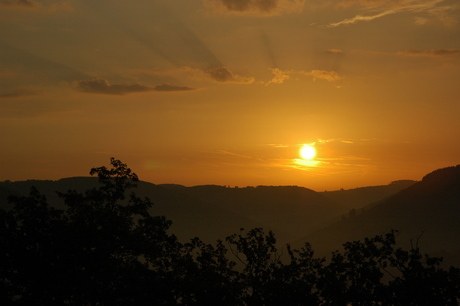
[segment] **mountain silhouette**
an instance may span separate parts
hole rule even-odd
[[[265,226],[244,216],[236,214],[227,210],[222,206],[214,206],[195,198],[183,194],[175,190],[171,190],[165,185],[166,189],[162,186],[140,181],[135,192],[138,196],[150,198],[154,202],[154,206],[150,209],[153,215],[163,215],[174,222],[170,230],[181,239],[185,241],[197,236],[206,241],[212,242],[218,239],[221,239],[236,232],[242,227],[253,228]],[[66,178],[55,181],[45,180],[32,180],[13,182],[6,182],[0,183],[0,205],[3,207],[8,207],[7,198],[10,195],[27,195],[31,187],[34,186],[45,196],[50,204],[57,208],[63,208],[63,203],[56,192],[65,192],[69,190],[74,190],[80,192],[99,186],[98,178],[88,177],[74,177],[72,178]]]
[[[416,183],[416,181],[410,180],[398,180],[386,185],[372,186],[368,186],[345,190],[326,191],[320,193],[339,204],[343,205],[348,210],[361,208],[372,203],[376,204],[380,201]]]
[[[163,215],[174,222],[170,230],[182,240],[187,240],[197,236],[205,241],[212,242],[238,232],[240,228],[251,229],[257,227],[261,227],[275,232],[279,241],[284,242],[298,238],[306,233],[326,224],[334,217],[344,212],[342,207],[318,193],[309,189],[295,186],[265,186],[238,188],[229,188],[225,186],[209,185],[189,187],[171,184],[159,185],[140,181],[135,191],[138,196],[150,198],[153,202],[152,215]],[[81,192],[98,186],[98,179],[89,177],[74,177],[55,181],[45,180],[31,180],[15,182],[0,182],[0,205],[8,208],[7,197],[11,195],[26,195],[33,185],[46,196],[50,204],[58,208],[63,208],[63,204],[57,193],[72,190]]]
[[[428,174],[420,181],[376,204],[371,204],[363,208],[360,213],[351,214],[339,221],[305,236],[292,244],[297,245],[304,241],[309,241],[315,250],[321,254],[326,254],[340,248],[341,244],[347,241],[358,240],[375,235],[385,233],[392,229],[399,230],[399,240],[404,247],[417,246],[431,254],[444,255],[449,261],[457,261],[460,253],[460,165],[441,169]]]
[[[342,213],[344,209],[333,201],[314,191],[306,188],[295,186],[264,186],[237,188],[229,188],[224,186],[208,185],[202,186],[184,187],[180,190],[184,195],[198,199],[215,207],[222,207],[229,211],[246,217],[265,225],[264,228],[268,230],[272,230],[276,233],[278,240],[285,241],[289,237],[300,237],[305,233],[309,232],[327,224],[332,218]]]

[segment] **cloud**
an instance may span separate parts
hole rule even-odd
[[[447,57],[456,56],[460,55],[460,49],[434,49],[432,50],[410,50],[399,52],[399,54],[407,56],[411,56],[430,57]]]
[[[185,73],[189,77],[199,81],[208,80],[221,83],[252,84],[256,80],[252,77],[241,76],[234,73],[225,66],[218,66],[207,69],[194,68],[185,66],[180,68],[179,70],[171,70],[160,72],[162,74],[170,74]],[[336,71],[322,70],[313,70],[309,71],[297,70],[282,70],[278,68],[274,68],[270,70],[273,76],[270,80],[256,82],[266,86],[274,84],[282,84],[294,78],[294,79],[307,76],[313,78],[313,80],[322,79],[331,82],[336,82],[341,80],[342,78]],[[336,50],[331,52],[334,54],[341,54]],[[192,88],[185,87],[183,90],[192,90]],[[155,90],[159,90],[157,87]]]
[[[445,2],[447,0],[342,0],[337,3],[337,7],[342,7],[359,6],[365,8],[373,9],[381,7],[384,7],[393,9],[398,10],[401,8],[406,8],[420,10],[424,10],[430,8],[439,3]]]
[[[226,67],[221,65],[217,65],[210,68],[199,68],[187,66],[182,66],[180,67],[162,70],[153,70],[137,69],[133,71],[142,76],[150,76],[155,76],[155,78],[175,78],[173,79],[182,78],[190,78],[197,81],[210,81],[221,83],[232,83],[249,84],[254,82],[254,78],[243,76],[236,74]],[[172,86],[168,84],[164,84],[162,85],[157,85],[155,90],[162,91],[166,91],[170,89],[165,85]],[[183,87],[172,85],[178,90],[195,90],[195,88]]]
[[[254,82],[254,78],[250,77],[246,77],[240,76],[235,74],[226,67],[224,66],[217,66],[207,69],[194,68],[185,66],[180,69],[187,73],[192,77],[196,79],[209,79],[215,82],[224,83],[236,83],[249,84]]]
[[[143,92],[155,90],[153,89],[155,88],[147,86],[138,84],[125,85],[111,84],[105,79],[93,79],[91,80],[87,80],[77,81],[76,85],[79,90],[86,92],[104,94],[121,95],[138,92]]]
[[[405,0],[342,0],[340,1],[336,1],[338,7],[347,7],[356,6],[367,7],[372,8],[382,6],[390,6],[388,5],[394,6],[404,1]]]
[[[329,24],[328,27],[336,27],[344,25],[348,25],[356,23],[360,21],[370,21],[388,15],[396,13],[395,11],[391,10],[387,11],[386,11],[373,15],[364,16],[358,15],[352,18],[343,20],[339,22]]]
[[[326,51],[329,53],[334,54],[343,54],[343,51],[340,49],[330,49]]]
[[[164,84],[158,85],[154,87],[138,84],[121,85],[119,84],[110,84],[107,80],[103,79],[93,79],[87,80],[77,81],[74,83],[79,90],[85,92],[102,94],[115,95],[123,95],[133,93],[153,91],[185,91],[192,90],[192,88],[168,84]]]
[[[293,73],[289,71],[283,71],[278,68],[274,68],[273,70],[272,68],[273,77],[270,81],[265,83],[266,87],[267,86],[271,84],[281,84],[288,80],[290,77],[290,73]]]
[[[313,80],[322,79],[331,82],[336,82],[341,80],[343,78],[335,71],[319,70],[303,71],[299,70],[299,71],[292,70],[284,71],[277,68],[272,69],[273,77],[270,81],[266,82],[261,82],[267,86],[271,84],[281,84],[290,79],[291,76],[299,75],[302,76],[309,76],[313,78]]]
[[[333,71],[319,70],[312,70],[308,72],[303,73],[306,75],[309,75],[313,77],[314,80],[318,79],[322,79],[330,82],[334,82],[338,81],[342,79],[337,72]]]
[[[229,69],[223,66],[218,66],[220,67],[214,67],[207,70],[206,71],[213,80],[219,82],[244,83],[251,83],[255,80],[252,78],[244,77],[233,74]]]
[[[437,6],[429,10],[428,13],[433,16],[443,24],[444,26],[449,27],[453,26],[458,24],[458,12],[460,7],[458,3],[454,3],[456,4],[449,5]],[[420,25],[420,20],[415,20],[416,24]],[[457,13],[455,14],[451,13],[455,11],[457,11]],[[426,20],[424,24],[428,23],[426,22]]]
[[[229,10],[232,11],[246,11],[252,7],[258,10],[263,11],[270,11],[276,8],[277,4],[275,0],[263,0],[259,1],[243,0],[222,0],[223,5]]]
[[[162,84],[160,85],[156,85],[154,88],[154,90],[159,91],[186,91],[195,90],[192,88],[183,86],[179,86],[170,84]]]
[[[225,82],[234,80],[235,78],[232,72],[229,71],[226,67],[220,66],[221,67],[216,67],[212,68],[207,71],[213,80],[220,82]]]
[[[210,7],[214,12],[224,14],[250,15],[269,16],[301,12],[304,6],[305,0],[216,0],[204,0],[206,6]]]
[[[419,26],[421,26],[427,24],[429,21],[429,19],[427,18],[416,16],[414,19],[414,23]]]
[[[373,1],[363,0],[344,0],[339,2],[338,6],[342,6],[347,7],[353,5],[361,6],[363,10],[365,10],[366,14],[359,14],[351,18],[348,18],[338,22],[331,23],[326,27],[335,27],[354,24],[363,21],[371,21],[385,16],[404,12],[417,13],[417,14],[424,13],[430,14],[440,20],[446,25],[451,25],[457,21],[450,15],[450,12],[458,9],[458,4],[445,4],[446,0],[398,0],[394,1],[378,0]],[[424,24],[428,21],[426,18],[417,17],[414,22],[419,25]]]

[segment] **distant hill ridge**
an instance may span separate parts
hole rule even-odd
[[[204,240],[213,241],[234,233],[243,228],[261,227],[273,230],[280,241],[288,241],[298,238],[327,224],[345,213],[352,207],[356,207],[348,197],[346,200],[339,198],[348,192],[353,193],[353,198],[358,203],[362,203],[367,200],[382,199],[395,190],[396,185],[392,184],[385,186],[367,187],[356,190],[321,193],[300,186],[264,186],[232,188],[216,185],[204,185],[188,187],[175,184],[154,184],[140,181],[135,191],[138,195],[148,197],[155,203],[151,213],[158,215],[164,215],[173,221],[172,231],[184,240],[197,236]],[[57,195],[56,191],[64,192],[70,189],[82,191],[98,186],[97,178],[87,177],[71,177],[55,181],[47,180],[31,180],[15,182],[0,182],[0,204],[7,207],[6,198],[10,195],[26,195],[32,186],[36,187],[46,196],[50,203],[57,207],[62,207],[62,202]]]
[[[432,249],[453,251],[460,246],[458,240],[460,213],[460,165],[437,170],[428,174],[419,182],[404,180],[393,182],[387,185],[363,187],[354,189],[323,192],[316,192],[307,188],[295,186],[266,186],[231,188],[226,186],[208,185],[188,187],[172,184],[154,184],[140,181],[136,192],[139,196],[148,197],[155,203],[151,213],[158,215],[164,215],[173,221],[172,231],[184,240],[197,236],[208,242],[223,238],[238,231],[242,227],[248,229],[255,227],[273,230],[280,242],[295,241],[311,241],[315,250],[329,252],[340,247],[343,242],[383,233],[392,228],[400,230],[402,239],[407,242],[425,231],[422,241]],[[6,206],[7,195],[27,194],[31,186],[35,186],[48,197],[49,202],[58,207],[62,204],[55,191],[66,191],[70,189],[81,191],[98,186],[97,178],[75,177],[52,181],[33,180],[16,182],[0,182],[0,205]],[[357,213],[349,214],[350,208],[358,208]]]
[[[436,170],[430,173],[423,177],[422,181],[419,187],[421,192],[423,188],[425,193],[431,192],[435,193],[439,193],[443,191],[449,192],[451,194],[460,195],[460,189],[458,188],[460,185],[460,165],[448,167]]]
[[[400,231],[400,240],[406,246],[419,240],[420,246],[428,252],[436,252],[453,260],[458,260],[460,253],[460,165],[436,170],[428,174],[420,181],[387,198],[376,205],[365,206],[362,213],[350,216],[303,237],[296,242],[307,241],[311,242],[314,249],[326,253],[340,248],[341,244],[347,241],[356,240],[386,232],[392,228]]]
[[[387,185],[371,186],[361,187],[352,189],[321,192],[323,195],[338,203],[342,204],[346,209],[358,209],[370,204],[374,204],[416,183],[414,180],[397,180],[399,181],[394,181]]]

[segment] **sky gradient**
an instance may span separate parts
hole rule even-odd
[[[91,167],[107,165],[111,156],[122,160],[143,180],[155,183],[175,183],[189,186],[207,184],[238,186],[257,185],[299,185],[319,191],[384,184],[401,179],[420,179],[431,170],[460,164],[460,3],[456,0],[100,0],[0,0],[0,176],[0,180],[50,179],[87,175]],[[304,144],[314,145],[317,156],[309,161],[301,159],[299,151]]]

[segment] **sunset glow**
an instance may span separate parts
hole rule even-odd
[[[213,184],[237,186],[258,185],[300,185],[316,190],[330,190],[388,183],[400,179],[419,179],[434,169],[458,164],[460,153],[460,85],[460,11],[457,0],[360,1],[354,0],[265,0],[127,1],[12,0],[0,2],[0,164],[0,180],[57,179],[74,176],[86,176],[92,166],[104,164],[113,156],[127,163],[144,181],[188,185]]]

